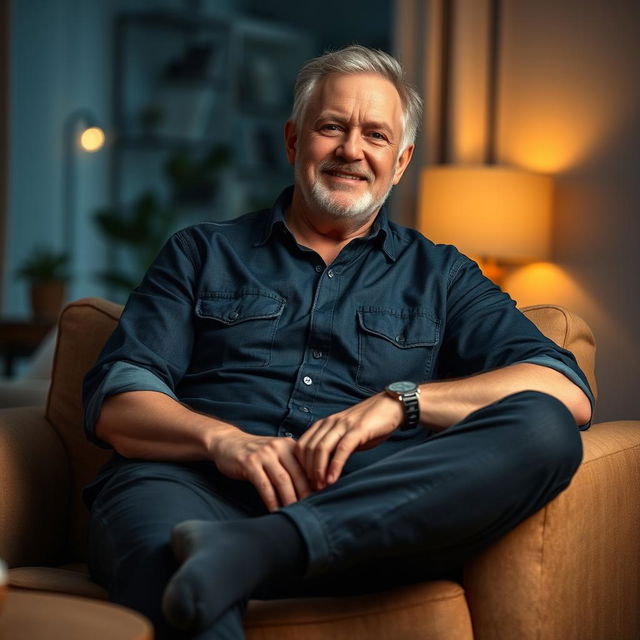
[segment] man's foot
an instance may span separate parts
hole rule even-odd
[[[167,586],[163,599],[163,610],[168,622],[182,630],[196,631],[208,627],[229,607],[250,597],[252,592],[271,577],[282,572],[300,576],[304,571],[304,542],[296,526],[284,515],[272,514],[261,518],[224,522],[189,521],[179,524],[173,531],[171,544],[175,555],[182,565]]]

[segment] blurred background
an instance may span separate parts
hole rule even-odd
[[[302,2],[295,0],[0,0],[0,344],[4,376],[19,376],[51,325],[62,301],[97,295],[122,303],[164,240],[176,229],[201,220],[224,220],[270,204],[292,177],[282,146],[282,126],[288,115],[294,75],[304,61],[326,50],[355,42],[391,51],[402,61],[411,80],[425,97],[425,116],[412,166],[392,197],[392,217],[437,240],[452,242],[475,256],[501,264],[500,284],[522,306],[547,302],[567,306],[585,318],[597,337],[597,373],[600,390],[598,421],[638,417],[637,382],[640,377],[640,259],[637,248],[640,237],[640,67],[639,63],[640,4],[635,0],[387,0]],[[469,214],[451,228],[448,208]],[[479,209],[487,190],[505,197]],[[489,234],[489,217],[504,212]]]

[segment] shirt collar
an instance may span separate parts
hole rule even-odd
[[[255,247],[262,246],[268,242],[277,227],[288,230],[285,218],[285,212],[291,202],[293,194],[293,186],[288,186],[283,190],[274,204],[264,217],[264,224],[256,234]],[[393,235],[387,213],[386,205],[383,205],[378,214],[367,239],[376,239],[384,252],[392,261],[396,262],[396,249]]]
[[[256,237],[253,246],[255,247],[262,246],[268,242],[276,227],[287,229],[285,217],[285,212],[292,199],[293,191],[293,186],[289,186],[283,190],[274,204],[266,213],[264,217],[264,225],[257,230]]]

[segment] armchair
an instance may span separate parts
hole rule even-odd
[[[640,420],[597,424],[583,434],[584,460],[569,489],[466,565],[462,582],[433,581],[380,593],[351,597],[250,602],[245,625],[249,640],[313,640],[367,638],[395,640],[570,640],[637,639],[640,635]],[[10,564],[9,580],[12,588],[56,591],[105,599],[105,591],[90,580],[85,567],[88,514],[80,499],[80,491],[110,454],[85,441],[82,429],[81,382],[116,323],[122,308],[99,298],[86,298],[68,305],[60,315],[51,386],[46,407],[0,409],[0,555]],[[522,310],[551,339],[573,351],[595,390],[593,335],[583,320],[559,306],[543,305]]]

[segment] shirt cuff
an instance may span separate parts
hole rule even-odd
[[[104,448],[112,448],[109,444],[99,439],[95,434],[95,426],[99,418],[102,406],[107,397],[120,393],[131,391],[154,391],[162,393],[177,401],[177,397],[170,387],[149,370],[137,365],[121,361],[114,364],[90,398],[85,406],[84,419],[85,432],[91,441]]]
[[[521,363],[529,363],[547,367],[555,370],[563,374],[568,378],[582,390],[589,400],[593,415],[595,400],[592,392],[588,385],[575,370],[563,362],[550,356],[538,356],[518,362]],[[591,425],[591,420],[583,425],[577,427],[581,430],[587,430]]]

